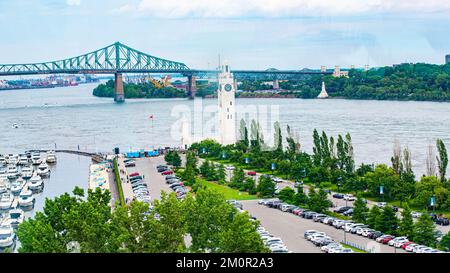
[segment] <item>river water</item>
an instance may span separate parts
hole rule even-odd
[[[199,109],[199,100],[192,101],[183,99],[142,99],[128,100],[122,104],[115,104],[111,98],[97,98],[92,95],[92,90],[97,84],[85,84],[80,86],[45,89],[0,91],[0,153],[21,152],[27,149],[38,148],[78,149],[89,151],[110,151],[117,146],[124,150],[181,145],[179,135],[175,134],[179,117],[172,114],[180,109]],[[414,169],[419,175],[424,173],[427,147],[428,143],[435,143],[436,138],[442,138],[450,149],[450,103],[426,102],[377,101],[335,99],[321,100],[287,99],[247,99],[236,99],[236,105],[245,109],[262,109],[266,106],[278,107],[279,119],[284,131],[286,124],[299,131],[303,149],[310,152],[312,148],[312,129],[324,130],[330,135],[352,133],[356,162],[377,163],[389,163],[395,139],[412,151]],[[202,100],[203,106],[216,106],[216,99]],[[18,123],[18,128],[12,128],[14,123]]]

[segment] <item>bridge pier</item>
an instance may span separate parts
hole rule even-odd
[[[196,90],[197,92],[196,85],[196,77],[192,75],[189,75],[188,78],[188,84],[187,88],[189,99],[193,99],[195,98]]]
[[[278,79],[274,79],[276,80],[273,80],[273,89],[275,90],[279,90],[280,88],[279,84],[279,80]]]
[[[123,82],[122,74],[120,73],[115,73],[115,77],[114,88],[115,91],[114,96],[114,101],[119,103],[125,101],[125,97],[124,93]]]

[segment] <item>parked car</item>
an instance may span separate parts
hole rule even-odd
[[[344,197],[344,195],[339,193],[336,193],[331,196],[334,198],[339,199],[343,199]]]
[[[173,171],[171,170],[165,170],[167,171],[163,171],[162,174],[163,175],[169,175],[173,174]]]
[[[321,222],[323,218],[324,219],[327,218],[327,215],[321,214],[317,214],[313,217],[313,221],[316,222]]]
[[[247,175],[251,176],[255,176],[256,174],[256,172],[254,171],[249,171],[248,170]]]
[[[353,213],[353,208],[351,208],[342,213],[344,216],[351,216]]]
[[[413,211],[411,214],[412,217],[414,218],[418,218],[423,214],[421,212]]]
[[[272,181],[276,183],[280,183],[284,181],[283,180],[277,177],[272,177]]]
[[[448,219],[444,217],[440,217],[436,219],[435,222],[436,224],[444,226],[448,226],[449,224],[449,219]]]
[[[355,201],[356,199],[357,198],[350,194],[345,194],[343,197],[344,200],[351,201]]]
[[[342,206],[344,207],[339,207],[335,209],[334,208],[334,212],[339,213],[343,213],[348,210],[353,208],[348,206]]]
[[[130,161],[124,162],[126,168],[127,167],[135,167],[136,166],[136,162],[132,160]]]
[[[139,176],[140,174],[138,172],[134,172],[130,174],[129,173],[129,177]]]
[[[410,241],[406,238],[408,237],[403,236],[399,237],[396,237],[389,241],[388,244],[389,246],[400,247],[401,245],[402,244],[408,241]],[[401,243],[400,246],[395,246],[399,243]]]
[[[226,166],[226,169],[229,170],[233,170],[236,168],[234,166],[230,165]]]
[[[380,202],[376,203],[376,207],[377,206],[380,208],[384,208],[386,206],[386,202]]]
[[[321,247],[321,250],[328,253],[331,249],[341,249],[342,247],[343,246],[339,243],[333,242],[335,243],[331,243],[327,245]]]
[[[396,206],[392,206],[392,208],[394,212],[398,212],[399,210],[400,209]]]
[[[390,241],[395,238],[394,236],[390,235],[385,235],[385,237],[379,241],[380,243],[384,244],[388,244],[389,242]]]
[[[374,231],[376,232],[370,232],[367,237],[371,239],[374,239],[375,240],[380,237],[384,235],[383,233],[379,231]]]

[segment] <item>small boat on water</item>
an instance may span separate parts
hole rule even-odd
[[[33,168],[30,166],[24,166],[26,167],[22,167],[21,171],[21,175],[23,179],[27,180],[31,178],[33,174]]]
[[[7,193],[8,189],[6,185],[3,181],[0,181],[0,194]]]
[[[17,165],[17,164],[19,160],[19,158],[17,154],[8,154],[8,157],[6,159],[7,163],[11,165]]]
[[[43,189],[44,185],[42,178],[35,172],[31,178],[30,178],[29,182],[28,187],[31,191],[36,192],[40,191]]]
[[[18,177],[19,175],[19,173],[17,167],[14,165],[9,165],[8,168],[7,173],[7,177],[10,179],[14,179]]]
[[[16,196],[19,195],[23,188],[25,184],[24,180],[22,178],[18,178],[17,180],[11,183],[11,193]]]
[[[23,189],[20,194],[19,196],[18,203],[20,207],[30,207],[34,206],[35,199],[34,198],[32,191],[28,189]]]
[[[14,197],[13,196],[11,193],[2,193],[0,197],[0,210],[7,210],[11,208]]]
[[[8,164],[7,163],[7,162],[4,156],[2,155],[0,155],[0,166]]]
[[[0,249],[13,249],[15,245],[15,241],[16,237],[12,226],[8,223],[2,223],[0,226]]]
[[[26,165],[30,162],[29,161],[27,157],[26,154],[23,154],[19,156],[18,165]]]
[[[4,220],[8,223],[15,229],[17,228],[19,224],[21,224],[24,220],[24,211],[21,209],[13,209],[9,211],[9,214],[7,220]]]
[[[32,164],[34,165],[38,165],[42,163],[41,157],[39,152],[36,152],[32,153],[32,158],[31,156]]]
[[[50,175],[50,171],[48,167],[47,163],[43,162],[38,166],[37,173],[37,174],[41,176],[42,177],[48,177]]]
[[[47,154],[46,162],[50,164],[52,164],[56,163],[57,159],[56,160],[56,155],[54,151],[49,151]]]

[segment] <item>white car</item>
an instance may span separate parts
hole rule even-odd
[[[282,242],[281,238],[275,237],[273,237],[265,241],[265,244],[268,246],[275,244],[283,244],[283,240]]]
[[[406,246],[405,250],[408,252],[413,252],[413,251],[416,246],[420,246],[419,245],[415,243],[413,243],[409,244],[408,246]]]
[[[340,249],[337,253],[354,253],[354,251],[352,249],[348,248],[344,248]]]
[[[355,201],[356,199],[357,198],[350,194],[345,194],[343,198],[344,200],[351,201]]]
[[[321,250],[325,252],[329,252],[330,250],[334,248],[334,249],[338,248],[342,248],[342,245],[338,243],[332,243],[321,247]]]
[[[385,207],[387,203],[385,202],[378,202],[376,205],[380,208],[384,208]]]
[[[418,218],[423,214],[420,212],[413,211],[411,214],[412,217],[414,218]]]
[[[388,244],[390,246],[395,246],[396,243],[400,242],[404,243],[410,240],[406,239],[408,238],[403,236],[401,237],[397,237],[389,241]]]
[[[362,236],[366,237],[370,234],[369,233],[376,231],[374,230],[369,228],[365,228],[365,230],[364,228],[361,234]]]
[[[430,247],[421,247],[423,248],[419,248],[416,252],[417,253],[431,253],[429,252],[434,250],[434,249]]]
[[[272,181],[276,183],[280,183],[284,181],[283,180],[277,177],[274,177],[273,176]]]
[[[327,235],[323,232],[315,232],[317,233],[313,233],[306,236],[307,241],[308,240],[312,240],[313,236],[315,237],[320,236],[324,237],[325,236]]]
[[[415,245],[417,246],[413,247],[412,252],[416,253],[420,253],[421,249],[425,248],[429,248],[427,246],[421,245]]]
[[[230,165],[226,166],[226,169],[229,170],[233,170],[236,168],[234,166]]]

